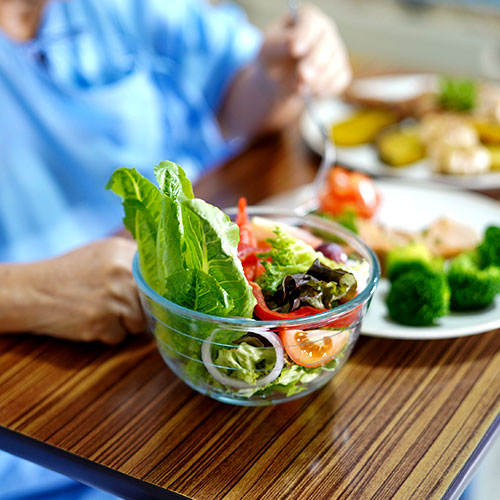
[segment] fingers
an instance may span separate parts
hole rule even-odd
[[[123,325],[129,333],[140,333],[145,331],[146,327],[146,323],[139,297],[137,287],[131,272],[131,264],[133,256],[136,250],[136,246],[133,242],[126,240],[121,240],[117,242],[115,259],[117,268],[114,278],[108,282],[109,292],[113,300],[111,308],[116,316],[120,318]]]
[[[286,95],[292,88],[294,93],[306,87],[313,94],[317,96],[324,96],[337,95],[344,91],[352,76],[346,50],[334,24],[327,16],[314,6],[306,6],[300,9],[296,24],[291,24],[291,18],[282,21],[267,32],[261,55],[270,74],[278,75],[277,81],[281,87],[282,93]],[[275,70],[279,65],[279,71]]]
[[[325,33],[330,30],[333,26],[325,15],[320,10],[313,6],[304,6],[299,12],[297,24],[290,26],[287,32],[289,55],[294,58],[301,58],[313,50]]]
[[[324,16],[315,9],[309,9],[305,10],[299,36],[305,37],[308,44],[307,49],[303,54],[298,66],[298,71],[301,84],[307,86],[316,96],[327,96],[341,93],[349,83],[351,76],[351,71],[344,45],[334,25]],[[315,33],[307,38],[304,33],[308,30]]]
[[[116,301],[114,308],[115,315],[120,318],[123,325],[128,332],[136,334],[144,332],[146,329],[146,320],[144,315],[135,283],[131,276],[129,281],[121,283],[119,291],[115,290],[114,294]]]
[[[127,335],[127,331],[123,324],[121,323],[120,318],[115,316],[109,320],[106,324],[101,324],[98,331],[94,332],[95,338],[89,340],[98,340],[106,344],[111,345],[115,345],[119,344],[124,341]]]
[[[319,54],[314,54],[314,62],[307,62],[312,66],[308,71],[313,75],[307,80],[307,75],[301,77],[301,85],[306,85],[314,95],[323,96],[336,95],[342,93],[350,82],[352,77],[352,73],[349,65],[345,58],[345,53],[342,51],[338,51],[332,54],[326,53],[322,50],[317,52],[324,52]]]

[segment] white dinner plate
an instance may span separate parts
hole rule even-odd
[[[355,147],[337,147],[337,157],[338,161],[350,167],[355,168],[376,176],[388,176],[427,181],[437,181],[464,188],[477,189],[500,187],[500,171],[466,176],[440,174],[433,172],[431,165],[426,159],[404,167],[391,167],[382,162],[379,158],[375,147],[369,144]],[[395,75],[357,79],[353,84],[358,96],[383,98],[396,101],[406,99],[419,94],[422,90],[432,88],[436,83],[436,77],[428,74],[417,74],[413,75]],[[314,118],[328,127],[333,124],[341,121],[352,115],[356,108],[340,99],[324,99],[312,101],[312,109]],[[301,116],[300,125],[301,134],[307,144],[316,152],[321,155],[323,151],[323,142],[321,132],[309,114],[306,110]]]
[[[375,219],[392,228],[412,231],[423,229],[442,216],[446,216],[456,221],[475,228],[480,236],[488,225],[500,225],[500,203],[485,196],[467,192],[453,187],[434,183],[417,183],[413,185],[392,180],[375,180],[376,187],[381,194],[382,200],[376,215]],[[451,313],[444,317],[438,319],[436,325],[431,327],[408,327],[397,324],[388,317],[385,299],[389,285],[388,281],[382,278],[362,325],[362,335],[399,339],[438,339],[458,337],[481,333],[500,327],[500,295],[496,299],[494,305],[478,312],[464,313]],[[296,190],[269,198],[264,204],[294,209],[306,200],[310,192],[310,186],[304,186]]]

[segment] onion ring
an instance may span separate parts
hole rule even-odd
[[[211,354],[211,342],[217,330],[214,330],[203,342],[201,349],[201,354],[202,360],[206,368],[213,378],[222,384],[237,389],[251,389],[264,386],[278,378],[282,370],[284,362],[284,351],[278,336],[276,334],[265,332],[252,332],[267,339],[272,345],[276,354],[276,363],[270,372],[265,376],[257,380],[254,385],[245,382],[228,376],[222,373],[214,366]]]

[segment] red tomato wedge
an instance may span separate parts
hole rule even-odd
[[[294,362],[302,366],[309,367],[319,367],[325,365],[339,354],[347,343],[349,336],[349,330],[340,331],[327,329],[306,330],[308,331],[293,329],[282,329],[279,333],[281,340],[288,355]]]
[[[352,210],[359,216],[365,218],[371,218],[374,214],[380,202],[380,195],[370,177],[359,172],[352,172],[338,166],[335,166],[329,173],[326,186],[319,200],[321,210],[328,212],[334,215],[339,215],[347,210]]]

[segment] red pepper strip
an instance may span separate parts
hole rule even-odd
[[[256,255],[266,251],[266,248],[250,247],[250,246],[240,250],[238,253],[238,256],[242,264],[245,276],[250,281],[255,281],[256,277],[265,272],[265,268],[261,262],[261,259]]]
[[[246,198],[242,197],[238,203],[238,212],[236,218],[236,222],[239,227],[240,240],[238,244],[238,251],[240,252],[246,248],[251,247],[255,248],[257,244],[251,225],[249,221],[248,215],[246,210],[247,204]]]
[[[309,316],[327,311],[327,309],[320,309],[309,306],[303,306],[293,312],[287,313],[281,313],[270,310],[267,306],[261,288],[257,283],[250,281],[254,296],[257,301],[254,312],[257,317],[262,320],[282,320],[298,318]],[[330,322],[325,326],[333,328],[347,328],[357,320],[362,308],[362,303],[350,312],[337,319]]]
[[[241,260],[245,276],[248,281],[255,281],[256,278],[266,270],[256,254],[260,252],[258,250],[255,252],[250,252],[246,253],[242,252],[239,255],[240,260]]]
[[[282,320],[298,318],[314,315],[328,310],[326,309],[320,309],[310,306],[303,306],[296,310],[288,313],[281,313],[270,310],[265,301],[261,288],[257,283],[250,281],[250,285],[252,286],[253,294],[257,301],[254,312],[257,317],[262,320]]]

